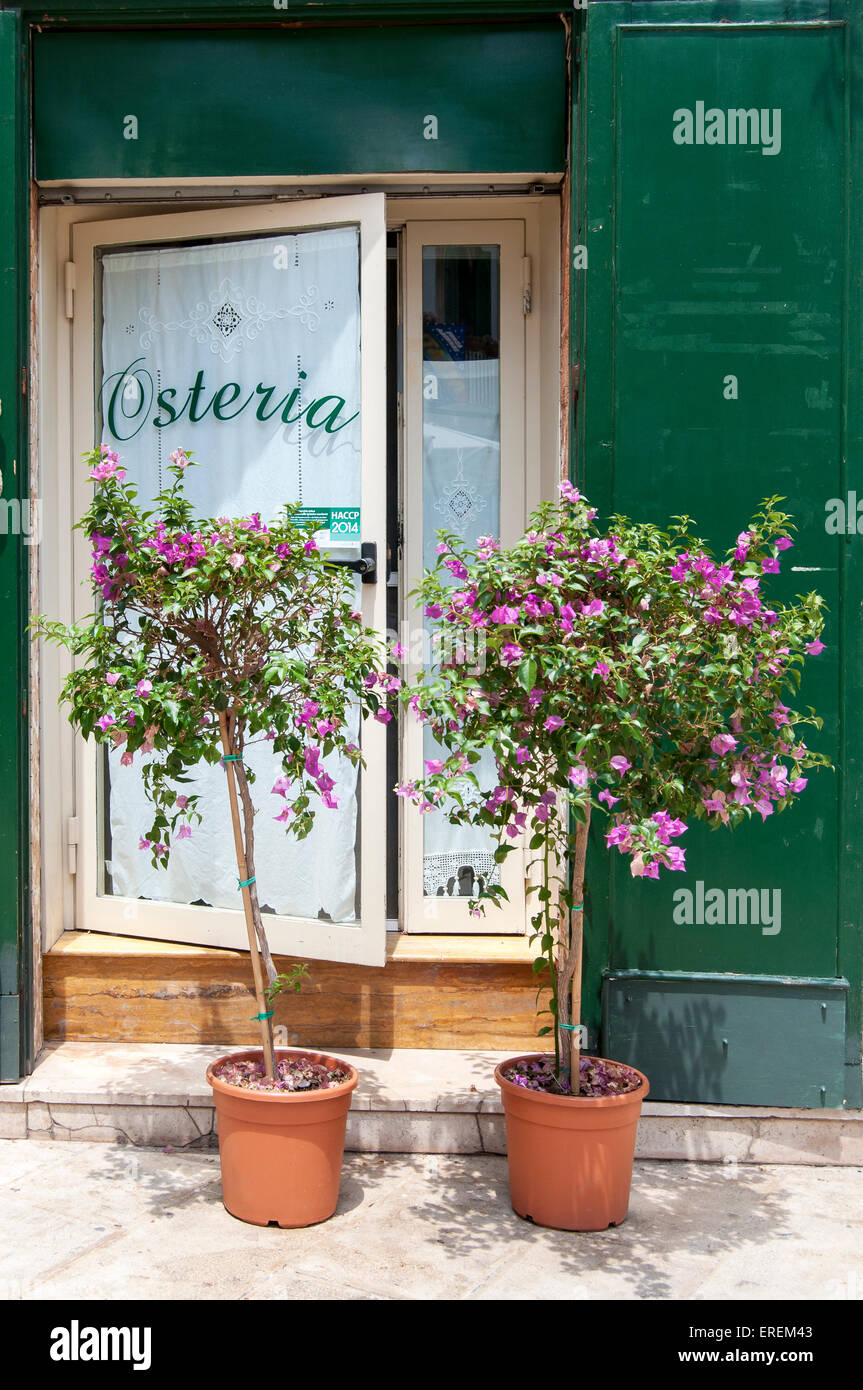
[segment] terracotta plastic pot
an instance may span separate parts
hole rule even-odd
[[[628,1208],[637,1128],[642,1102],[649,1092],[648,1078],[636,1071],[642,1085],[629,1093],[596,1098],[558,1096],[517,1086],[503,1077],[503,1070],[519,1062],[539,1060],[545,1053],[507,1059],[494,1070],[501,1091],[505,1114],[511,1201],[516,1214],[543,1226],[566,1230],[601,1230],[624,1221]]]
[[[224,1206],[232,1215],[251,1224],[302,1227],[325,1220],[334,1213],[338,1199],[347,1117],[359,1073],[350,1063],[336,1057],[295,1049],[276,1049],[276,1060],[302,1056],[313,1062],[346,1070],[350,1078],[337,1086],[316,1091],[289,1093],[257,1092],[227,1085],[213,1073],[224,1061],[261,1060],[260,1048],[223,1055],[208,1067],[207,1078],[213,1090],[217,1115]]]

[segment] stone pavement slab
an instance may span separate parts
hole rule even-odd
[[[863,1299],[863,1171],[854,1168],[637,1161],[629,1218],[620,1228],[592,1234],[555,1233],[524,1222],[510,1210],[505,1157],[494,1156],[346,1154],[339,1206],[331,1221],[298,1232],[249,1226],[231,1217],[221,1204],[218,1154],[211,1152],[166,1152],[100,1143],[46,1144],[0,1140],[0,1297],[29,1300],[207,1299],[406,1300],[789,1299]]]

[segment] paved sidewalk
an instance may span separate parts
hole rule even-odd
[[[630,1215],[622,1227],[594,1235],[549,1232],[518,1219],[509,1206],[505,1158],[495,1156],[346,1154],[338,1212],[329,1222],[297,1232],[247,1226],[231,1217],[221,1205],[218,1154],[203,1152],[164,1152],[106,1144],[0,1140],[0,1297],[8,1299],[457,1299],[863,1299],[863,1169],[642,1161],[636,1164]]]

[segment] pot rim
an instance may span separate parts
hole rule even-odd
[[[509,1096],[524,1098],[538,1103],[560,1107],[571,1107],[574,1101],[580,1108],[618,1107],[643,1101],[649,1093],[649,1081],[646,1075],[630,1064],[585,1053],[581,1054],[594,1060],[606,1062],[612,1065],[625,1067],[640,1078],[640,1085],[636,1088],[623,1093],[604,1096],[567,1096],[538,1091],[516,1085],[502,1075],[503,1069],[519,1062],[541,1060],[554,1054],[540,1053],[521,1054],[503,1060],[495,1067],[494,1078],[502,1091],[502,1098]]]
[[[349,1072],[348,1080],[329,1087],[305,1092],[268,1092],[230,1085],[214,1074],[214,1069],[226,1061],[246,1060],[263,1053],[260,1047],[251,1047],[225,1054],[213,1060],[207,1067],[206,1077],[214,1092],[226,1096],[263,1103],[317,1103],[338,1098],[354,1090],[359,1080],[359,1073],[353,1064],[331,1053],[305,1048],[274,1048],[276,1060],[292,1057],[304,1057],[314,1061],[334,1062]]]

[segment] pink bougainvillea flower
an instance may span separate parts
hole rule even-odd
[[[604,661],[597,661],[591,672],[592,675],[599,675],[601,679],[606,680],[610,673],[610,668]]]
[[[713,753],[720,757],[737,747],[737,740],[732,736],[728,734],[718,734],[710,741],[710,746]]]
[[[450,549],[447,543],[441,540],[435,547],[435,554],[442,555],[448,554]]]
[[[521,746],[516,749],[516,763],[520,765],[531,761],[532,756],[528,748],[523,746]]]
[[[577,788],[583,788],[587,786],[589,778],[588,768],[583,765],[579,764],[570,767],[568,774],[568,780]]]
[[[244,564],[245,558],[240,552],[233,552],[228,558],[228,564],[235,569],[237,569]]]
[[[775,541],[775,545],[778,550],[782,551],[793,547],[793,542],[789,537],[785,536],[779,538]]]
[[[138,682],[136,689],[137,695],[142,698],[148,698],[153,689],[152,682],[147,679],[145,679]]]
[[[436,759],[425,760],[426,772],[430,775],[436,775],[443,772],[445,764],[444,760]]]
[[[524,655],[523,649],[518,643],[505,643],[501,651],[501,657],[505,664],[511,665],[521,661]]]
[[[113,673],[108,673],[106,676],[106,680],[107,684],[113,687],[116,686],[120,679],[119,674]]]
[[[623,755],[616,755],[610,759],[610,766],[622,777],[632,766],[631,762]]]
[[[122,766],[132,766],[134,761],[134,756],[130,751],[125,751],[122,755],[120,761]]]
[[[115,717],[110,714],[106,714],[96,721],[96,726],[104,732],[116,723]]]
[[[576,614],[575,610],[571,604],[567,603],[561,606],[560,613],[560,625],[562,630],[568,633],[573,631]]]
[[[189,823],[185,823],[179,827],[176,835],[176,839],[179,840],[190,838],[192,833]]]
[[[146,850],[150,848],[151,844],[150,840],[142,836],[139,841],[139,850]]]
[[[393,717],[392,712],[387,709],[382,707],[375,711],[374,718],[379,722],[386,724],[390,722]]]
[[[808,655],[817,655],[824,650],[824,645],[818,637],[810,643],[806,645],[805,649]]]
[[[565,726],[565,720],[561,717],[557,715],[551,715],[545,720],[544,729],[550,732],[555,732]]]
[[[291,785],[290,779],[283,775],[276,780],[271,789],[272,794],[285,796]]]
[[[780,572],[780,561],[776,558],[767,557],[762,560],[762,571],[765,573],[776,574]]]
[[[181,810],[185,810],[188,805],[189,799],[187,795],[181,795],[176,798],[175,805]]]
[[[445,567],[457,580],[462,581],[468,577],[468,571],[464,563],[454,556],[452,556],[444,562]]]
[[[625,847],[629,840],[633,825],[625,823],[621,823],[612,827],[610,831],[606,832],[606,844],[610,847],[614,845]]]
[[[604,789],[598,793],[598,800],[606,803],[611,808],[621,799],[613,795],[609,791]]]
[[[424,611],[425,616],[436,619],[442,617],[443,609],[441,605],[436,603],[430,603],[425,606]]]

